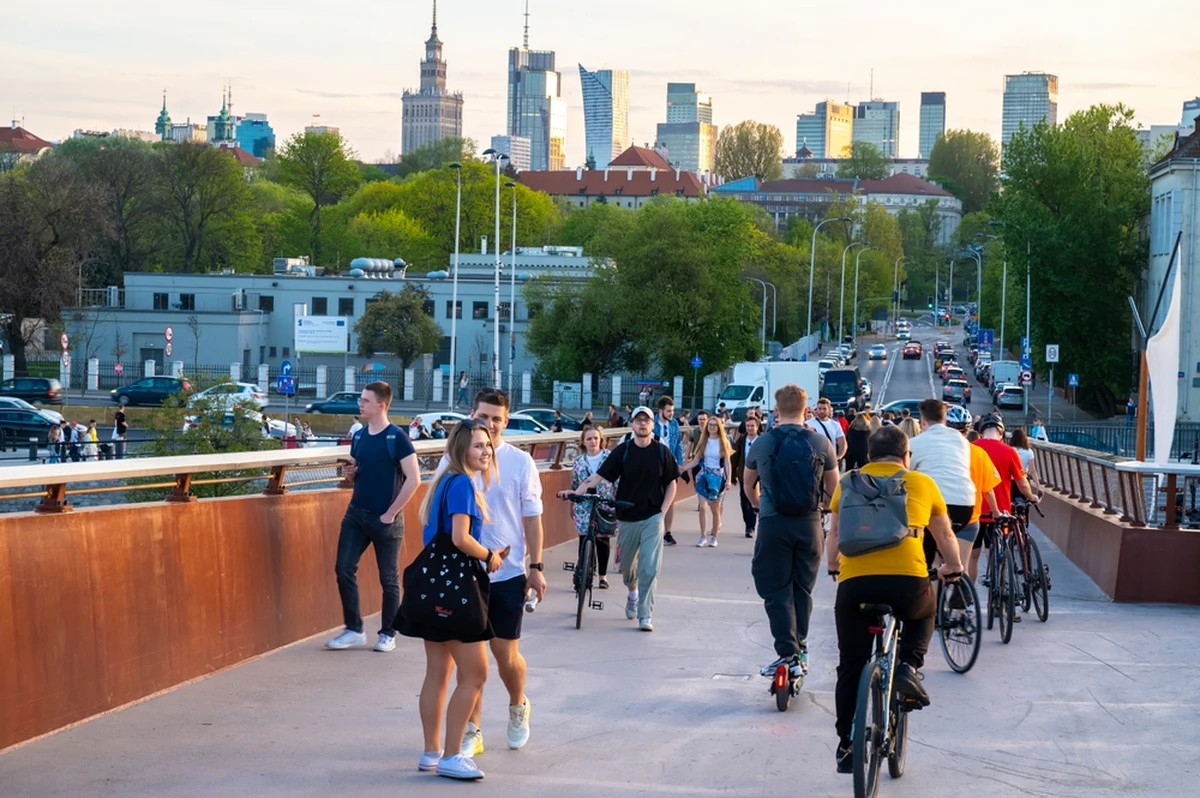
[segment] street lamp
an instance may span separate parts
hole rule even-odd
[[[859,269],[861,256],[867,251],[873,251],[872,247],[865,245],[863,249],[859,250],[856,254],[855,267],[855,280],[853,318],[853,326],[854,328],[853,335],[856,342],[857,337],[858,327],[857,323],[858,303]]]
[[[511,287],[510,294],[510,352],[508,374],[508,381],[510,396],[515,397],[515,389],[513,381],[514,362],[516,349],[515,340],[515,295],[516,277],[517,198],[516,183],[510,180],[505,182],[505,187],[512,188],[512,236],[510,242],[511,253],[510,276]]]
[[[817,234],[823,225],[828,223],[837,221],[850,223],[854,220],[848,217],[835,218],[825,219],[816,225],[812,237],[810,260],[810,271],[808,285],[808,305],[807,316],[806,337],[811,336],[812,330],[812,319],[813,285],[815,270],[815,251]]]
[[[456,400],[455,384],[458,376],[456,341],[458,310],[458,288],[461,214],[462,184],[462,163],[454,162],[448,165],[456,171],[457,180],[456,217],[452,285],[450,361],[451,367],[448,402],[450,411],[455,408]]]
[[[765,283],[772,289],[772,335],[773,341],[776,334],[777,316],[777,287],[769,281]]]
[[[1026,287],[1025,338],[1029,349],[1031,365],[1033,347],[1031,335],[1031,240],[1020,226],[1002,221],[991,221],[989,226],[998,226],[1009,227],[1026,236],[1027,248],[1026,277]],[[1028,389],[1024,392],[1024,412],[1028,417]]]
[[[893,318],[893,329],[894,331],[898,322],[899,308],[899,290],[898,269],[901,261],[905,260],[907,256],[902,255],[895,260],[894,269],[894,288],[893,303],[894,307]]]
[[[762,309],[761,335],[760,354],[765,354],[766,350],[765,336],[766,322],[767,292],[767,283],[759,278],[747,277],[742,279],[753,281],[761,285],[763,290]]]
[[[845,287],[846,256],[848,251],[854,247],[859,246],[866,246],[866,242],[850,242],[843,250],[841,269],[841,280],[839,310],[838,339],[840,341],[844,334],[844,309]]]
[[[495,193],[495,257],[494,300],[493,304],[495,316],[492,373],[492,383],[495,388],[500,389],[500,369],[499,365],[500,351],[499,322],[501,255],[500,250],[500,184],[501,162],[509,159],[508,155],[499,152],[492,147],[483,152],[483,156],[491,156],[495,167],[496,184]]]

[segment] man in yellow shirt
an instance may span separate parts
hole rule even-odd
[[[898,650],[894,689],[924,706],[931,702],[916,673],[924,661],[934,628],[935,603],[924,552],[923,539],[926,530],[932,534],[945,561],[938,574],[952,580],[962,574],[961,559],[944,500],[932,478],[908,469],[910,454],[908,437],[896,426],[887,426],[872,434],[868,442],[869,464],[860,470],[863,474],[878,478],[888,478],[903,470],[907,496],[907,521],[911,534],[895,545],[855,556],[841,555],[838,546],[840,509],[843,489],[851,475],[841,480],[831,500],[831,527],[826,543],[828,571],[839,583],[834,612],[840,653],[835,694],[838,772],[852,772],[851,736],[859,679],[872,651],[873,637],[869,630],[872,619],[860,611],[862,603],[890,604],[895,618],[903,623]]]

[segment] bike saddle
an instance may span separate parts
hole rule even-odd
[[[891,605],[877,604],[871,604],[865,603],[860,605],[860,611],[864,614],[875,616],[880,616],[891,615],[893,611]]]

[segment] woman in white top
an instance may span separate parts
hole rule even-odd
[[[584,451],[575,459],[572,470],[572,490],[576,490],[586,479],[596,473],[601,464],[610,455],[610,450],[602,448],[602,439],[599,429],[589,425],[582,430],[581,441]],[[610,537],[597,535],[595,539],[598,565],[599,589],[607,589],[609,585],[606,577],[610,558]],[[577,503],[572,506],[572,516],[579,538],[579,559],[583,557],[583,542],[587,533],[591,515],[591,506],[587,503]],[[608,502],[615,500],[617,484],[602,480],[596,488],[596,493]],[[583,567],[576,570],[577,577],[583,572]]]
[[[1027,434],[1023,428],[1017,428],[1011,433],[1010,444],[1016,451],[1020,460],[1022,469],[1025,473],[1034,491],[1040,490],[1035,457]]]
[[[695,482],[697,496],[700,508],[700,536],[696,547],[716,547],[721,524],[721,503],[728,486],[732,471],[730,459],[733,452],[727,436],[724,423],[716,416],[709,418],[693,453],[693,458],[680,467],[681,472],[700,466]],[[712,514],[712,536],[706,536],[705,529],[706,523],[704,507]]]

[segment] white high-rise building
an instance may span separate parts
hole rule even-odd
[[[945,92],[921,92],[921,98],[919,128],[919,147],[918,158],[928,159],[937,140],[940,136],[944,135],[946,122]]]
[[[694,83],[667,83],[667,107],[666,122],[657,125],[656,144],[667,151],[667,158],[671,166],[687,171],[698,172],[711,172],[714,164],[717,129],[713,122],[713,103],[711,97],[697,91]]]
[[[874,99],[860,103],[854,110],[854,119],[852,131],[852,141],[869,143],[875,146],[886,156],[890,158],[897,157],[899,150],[899,137],[900,111],[898,102]]]
[[[421,61],[420,76],[420,86],[418,91],[405,91],[402,100],[402,131],[401,154],[406,154],[419,147],[449,137],[462,137],[463,125],[463,97],[461,92],[450,93],[446,88],[447,64],[442,55],[442,45],[437,32],[437,6],[434,0],[431,35],[425,44],[425,58]]]
[[[617,156],[630,146],[629,123],[629,89],[630,77],[628,71],[606,70],[589,71],[580,63],[579,68],[583,99],[586,143],[586,157],[595,163],[594,168],[603,169]]]
[[[528,138],[520,136],[497,135],[491,137],[490,147],[495,151],[509,156],[511,166],[518,172],[528,171],[531,167],[531,144]]]
[[[509,49],[507,110],[507,135],[529,138],[531,145],[531,169],[535,171],[558,170],[565,166],[567,120],[567,107],[562,95],[562,78],[556,67],[556,55],[554,51],[537,51],[528,49],[528,7],[522,47]]]
[[[1026,72],[1021,74],[1005,76],[1002,125],[1002,145],[1006,145],[1022,125],[1028,129],[1043,121],[1051,125],[1057,124],[1058,87],[1058,76],[1039,72]]]

